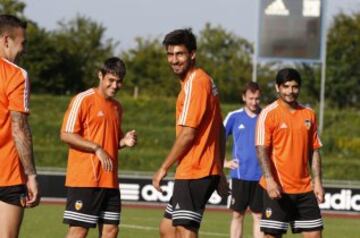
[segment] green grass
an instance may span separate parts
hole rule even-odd
[[[174,127],[175,123],[175,98],[152,97],[152,98],[144,96],[136,100],[122,93],[119,97],[125,110],[123,126],[124,131],[132,129],[136,129],[138,133],[138,145],[132,149],[125,149],[120,151],[120,170],[154,171],[158,168],[170,149],[175,137]],[[322,152],[323,156],[324,178],[327,179],[337,180],[341,179],[348,180],[360,180],[360,174],[357,169],[360,165],[360,112],[354,109],[340,110],[327,108],[325,116],[325,123],[324,132],[321,137],[324,145]],[[32,95],[31,107],[32,113],[30,119],[33,135],[35,153],[37,166],[44,167],[56,167],[65,168],[67,159],[67,146],[59,141],[59,132],[65,110],[70,100],[70,96]],[[229,111],[239,108],[240,104],[222,104],[223,115],[225,116]],[[228,146],[228,154],[231,153],[230,146]]]
[[[64,205],[42,205],[34,209],[26,210],[25,216],[22,227],[20,237],[25,238],[56,238],[65,237],[67,229],[67,225],[62,224],[62,218]],[[163,209],[156,209],[132,208],[124,206],[122,213],[120,231],[119,237],[144,238],[149,238],[158,237],[158,225],[163,213]],[[228,211],[206,211],[200,231],[200,237],[229,237],[229,228],[231,213]],[[341,218],[325,217],[325,228],[323,236],[329,238],[354,238],[358,233],[358,228],[360,225],[360,219]],[[249,214],[245,220],[245,234],[244,238],[251,238],[251,219]],[[97,233],[96,229],[91,229],[88,238],[97,238]],[[299,235],[291,235],[289,234],[283,237],[302,237]]]

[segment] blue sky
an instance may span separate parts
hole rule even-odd
[[[64,0],[24,0],[27,6],[25,10],[25,15],[37,22],[40,26],[51,30],[57,28],[57,23],[61,20],[68,20],[76,16],[76,14],[87,16],[100,23],[107,28],[106,35],[107,38],[112,38],[116,41],[120,42],[119,49],[125,49],[135,46],[134,42],[134,38],[138,36],[145,37],[161,37],[168,32],[176,28],[187,27],[192,27],[195,33],[203,28],[206,22],[216,25],[220,25],[230,31],[251,41],[254,41],[256,36],[257,8],[257,0],[183,0],[179,1],[169,0]],[[340,11],[349,12],[355,11],[360,12],[360,0],[327,0],[327,9],[325,15],[328,26],[334,15]]]

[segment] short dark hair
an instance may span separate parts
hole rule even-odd
[[[292,68],[286,68],[279,70],[276,76],[276,84],[279,86],[289,81],[296,81],[301,87],[301,78],[300,73],[296,70]]]
[[[113,74],[117,76],[122,79],[125,77],[126,71],[125,63],[119,58],[117,57],[113,57],[106,59],[103,64],[100,68],[99,71],[104,75],[106,75],[108,73]]]
[[[21,20],[15,16],[12,15],[2,14],[0,16],[0,35],[1,35],[6,32],[11,33],[14,28],[21,28],[26,29],[27,27],[27,22]]]
[[[185,46],[189,52],[196,51],[197,47],[196,41],[196,37],[195,36],[190,28],[186,28],[188,29],[178,29],[171,32],[166,35],[162,43],[166,48],[170,45],[185,45]]]
[[[255,93],[257,91],[261,91],[259,84],[255,82],[251,81],[247,83],[246,83],[242,91],[242,95],[245,95],[247,91],[251,91],[249,92]]]

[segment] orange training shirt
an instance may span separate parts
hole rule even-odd
[[[0,178],[0,186],[8,186],[25,184],[25,175],[12,135],[11,111],[15,111],[25,113],[29,113],[29,106],[30,86],[26,71],[13,63],[3,58],[0,58],[0,155],[0,169],[1,173]]]
[[[299,105],[294,112],[290,112],[283,102],[279,99],[266,107],[261,113],[258,119],[256,133],[256,145],[265,146],[269,148],[270,152],[269,156],[272,166],[277,171],[272,171],[275,179],[282,188],[283,192],[290,194],[304,193],[312,190],[310,173],[309,168],[309,163],[313,151],[321,147],[321,143],[317,133],[316,117],[314,112],[309,108]],[[261,186],[266,188],[266,182],[263,176],[260,181]]]
[[[65,114],[62,126],[62,132],[78,134],[83,138],[99,145],[109,154],[113,162],[113,172],[107,172],[102,169],[100,161],[94,153],[81,151],[75,148],[69,147],[69,151],[65,186],[69,187],[90,187],[113,188],[118,188],[118,178],[117,174],[118,168],[118,155],[119,141],[121,137],[121,129],[122,107],[116,100],[112,99],[106,100],[103,96],[98,93],[97,89],[90,89],[79,94],[73,98]]]
[[[175,179],[197,179],[212,175],[218,175],[221,169],[219,164],[220,148],[219,140],[220,134],[220,125],[222,125],[222,120],[217,89],[211,78],[201,69],[195,69],[185,80],[181,82],[181,90],[178,96],[176,106],[176,134],[178,135],[183,126],[197,128],[197,134],[191,147],[183,157],[178,161],[178,165],[176,170]]]

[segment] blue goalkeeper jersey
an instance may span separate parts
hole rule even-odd
[[[261,176],[261,169],[257,159],[255,145],[255,135],[256,123],[258,115],[254,117],[250,117],[246,112],[244,108],[234,111],[230,112],[226,117],[224,121],[224,124],[226,132],[226,139],[229,135],[233,135],[233,140],[232,159],[237,160],[239,165],[237,169],[230,170],[230,176],[233,178],[252,181],[258,181]]]

